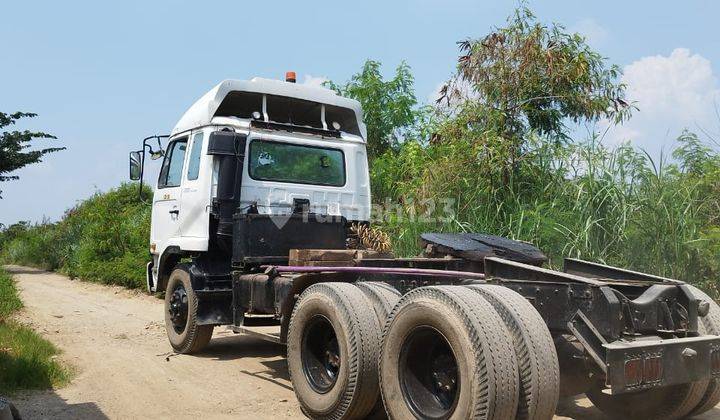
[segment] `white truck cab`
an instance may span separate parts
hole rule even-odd
[[[250,81],[225,80],[206,93],[189,108],[171,131],[153,197],[150,248],[152,260],[148,265],[147,282],[149,291],[162,291],[170,270],[181,258],[213,251],[213,237],[217,228],[218,187],[221,156],[210,150],[213,133],[230,133],[243,138],[232,147],[242,146],[245,150],[234,150],[242,157],[241,172],[235,175],[239,180],[239,197],[233,205],[234,211],[278,216],[275,220],[279,223],[301,205],[312,214],[342,217],[349,222],[367,222],[370,211],[370,192],[365,139],[366,131],[359,102],[339,96],[333,91],[325,88],[254,77]],[[141,156],[139,151],[131,153],[131,176],[133,162],[137,165],[144,161],[144,148]]]

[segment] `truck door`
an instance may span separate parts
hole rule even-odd
[[[182,211],[179,216],[180,228],[180,233],[183,239],[184,249],[202,251],[207,249],[207,245],[209,225],[209,217],[212,177],[208,176],[210,161],[209,156],[204,153],[204,146],[206,142],[202,131],[194,131],[191,136],[185,173],[182,185],[180,204]]]
[[[161,254],[167,245],[169,240],[179,236],[179,224],[181,183],[187,146],[187,136],[169,142],[154,194],[152,213],[151,238],[151,243],[155,245],[157,252]]]

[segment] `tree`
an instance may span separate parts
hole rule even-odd
[[[37,163],[42,161],[42,157],[49,153],[60,151],[65,149],[65,147],[57,147],[34,150],[27,150],[32,147],[31,142],[36,139],[56,139],[55,136],[42,132],[25,131],[3,131],[0,135],[0,182],[12,180],[16,180],[20,177],[12,175],[5,175],[30,164]],[[13,125],[22,118],[33,118],[37,114],[30,113],[18,112],[11,114],[7,114],[0,112],[0,129]],[[2,192],[0,189],[0,199]]]
[[[575,123],[592,122],[604,119],[617,123],[629,118],[632,108],[625,100],[625,87],[618,79],[621,73],[617,66],[607,64],[605,59],[589,47],[582,35],[566,33],[563,26],[555,24],[549,26],[539,23],[528,8],[522,5],[508,18],[506,27],[496,28],[484,38],[459,42],[461,52],[456,73],[441,90],[441,96],[438,102],[450,105],[455,124],[450,131],[450,139],[455,136],[466,138],[474,132],[497,136],[505,149],[509,167],[513,167],[520,156],[526,135],[533,132],[560,143],[569,140],[569,130],[566,123],[570,121]]]
[[[395,75],[391,80],[385,81],[380,71],[381,63],[368,59],[360,72],[354,75],[347,83],[340,85],[327,81],[327,86],[341,95],[355,99],[361,103],[364,113],[364,118],[367,128],[367,145],[369,158],[372,159],[379,156],[389,149],[398,145],[414,128],[420,113],[424,111],[418,108],[414,90],[414,79],[407,64],[403,62],[397,67]]]

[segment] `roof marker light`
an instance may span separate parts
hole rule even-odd
[[[285,77],[285,81],[288,82],[292,83],[296,83],[296,73],[293,71],[287,71]]]

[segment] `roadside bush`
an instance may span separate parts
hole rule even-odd
[[[45,222],[35,225],[24,224],[11,226],[4,233],[12,232],[12,238],[6,238],[3,242],[0,258],[5,262],[39,267],[45,269],[59,271],[71,277],[79,277],[85,280],[140,288],[144,286],[145,266],[147,260],[150,222],[150,206],[138,200],[137,184],[128,183],[104,193],[97,193],[66,212],[59,222],[51,223]],[[143,190],[143,200],[149,200],[151,196],[150,188]]]

